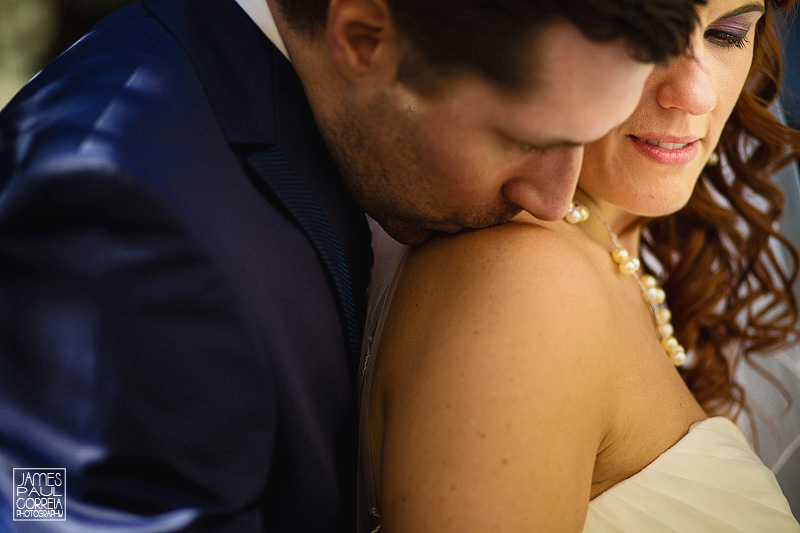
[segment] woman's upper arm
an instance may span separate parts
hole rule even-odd
[[[594,273],[583,254],[563,238],[541,228],[515,226],[489,230],[430,245],[410,257],[384,330],[378,373],[385,384],[385,414],[380,480],[380,505],[385,531],[579,531],[582,526],[589,498],[593,467],[606,422],[606,356],[598,349],[605,313],[595,285]]]

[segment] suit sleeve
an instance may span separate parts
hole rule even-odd
[[[269,469],[277,413],[271,375],[262,340],[216,264],[201,234],[176,202],[149,182],[130,179],[117,170],[97,168],[62,169],[14,177],[0,197],[0,477],[0,509],[12,509],[11,469],[17,467],[66,467],[67,520],[63,522],[13,522],[9,511],[0,512],[0,529],[26,531],[255,531],[261,528],[257,500]]]

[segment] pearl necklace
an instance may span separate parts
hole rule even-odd
[[[672,314],[666,304],[666,293],[658,284],[656,278],[648,274],[640,276],[638,272],[641,266],[639,259],[631,256],[629,252],[622,246],[617,236],[607,223],[598,215],[582,205],[572,201],[564,220],[573,225],[586,221],[590,216],[594,216],[606,229],[615,247],[611,254],[613,261],[619,265],[620,272],[624,275],[632,275],[636,280],[653,315],[662,346],[672,362],[676,367],[680,367],[686,361],[686,354],[685,349],[674,336],[674,329],[671,323]]]

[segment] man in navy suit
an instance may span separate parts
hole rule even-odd
[[[353,380],[357,366],[371,256],[365,210],[399,240],[418,244],[437,231],[452,232],[504,222],[523,208],[546,220],[562,217],[575,185],[583,144],[601,136],[633,110],[651,66],[681,52],[694,25],[693,0],[493,0],[317,0],[141,0],[112,15],[37,76],[0,114],[0,531],[353,531],[355,520],[356,437]],[[61,521],[40,520],[52,501],[34,499],[17,474],[33,468],[64,469]]]

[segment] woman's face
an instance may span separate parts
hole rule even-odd
[[[701,172],[718,142],[723,127],[731,113],[746,80],[752,60],[756,23],[764,12],[764,0],[709,0],[698,12],[700,23],[693,36],[689,51],[666,67],[655,69],[646,82],[641,102],[629,119],[597,142],[587,145],[578,186],[601,204],[611,204],[625,211],[641,216],[661,216],[677,211],[687,202]]]

